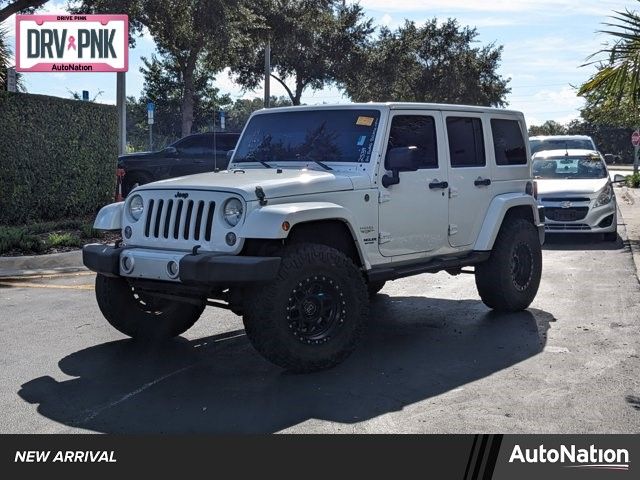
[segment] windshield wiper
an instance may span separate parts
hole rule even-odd
[[[274,168],[266,161],[262,160],[258,160],[256,159],[254,153],[250,153],[246,155],[242,161],[246,161],[255,162],[262,164],[265,168]]]
[[[314,162],[320,166],[324,169],[329,171],[333,170],[333,168],[318,160],[313,159],[309,159]]]

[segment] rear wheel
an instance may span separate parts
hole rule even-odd
[[[247,336],[257,351],[274,364],[289,370],[299,372],[310,372],[333,367],[348,357],[355,347],[361,335],[368,312],[368,298],[366,285],[362,274],[353,261],[341,252],[327,246],[311,244],[299,244],[286,249],[283,253],[281,266],[276,280],[266,285],[249,289],[246,293],[243,319]]]
[[[120,332],[132,338],[146,341],[167,339],[180,335],[190,328],[198,320],[204,309],[204,303],[200,306],[186,303],[163,299],[137,291],[124,279],[104,276],[99,273],[96,278],[95,288],[98,305],[101,311],[109,323]]]
[[[537,230],[531,222],[524,219],[515,219],[504,222],[494,244],[489,260],[475,267],[475,279],[479,294],[482,300],[488,307],[500,311],[518,311],[526,309],[531,303],[535,297],[539,286],[542,268],[542,253]]]

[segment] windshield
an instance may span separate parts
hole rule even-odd
[[[605,165],[599,156],[579,157],[574,157],[565,156],[540,159],[534,159],[533,164],[533,175],[535,179],[595,179],[606,178],[607,174]]]
[[[530,146],[532,154],[542,151],[555,150],[580,149],[591,150],[595,150],[595,145],[588,139],[544,139],[546,140],[530,139]]]
[[[339,109],[337,110],[309,110],[268,113],[252,117],[237,147],[234,158],[234,163],[268,161],[280,162],[299,161],[344,162],[365,163],[369,162],[381,113],[376,110],[361,110]]]

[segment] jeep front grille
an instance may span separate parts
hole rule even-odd
[[[146,214],[144,232],[145,238],[156,238],[195,241],[210,241],[212,236],[213,221],[215,209],[215,201],[173,199],[148,199],[145,210]]]

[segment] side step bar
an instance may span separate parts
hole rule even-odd
[[[469,266],[484,262],[489,258],[491,251],[477,251],[463,257],[444,257],[432,259],[423,263],[406,265],[390,266],[375,267],[367,273],[370,282],[388,281],[424,273],[435,273],[444,270]]]

